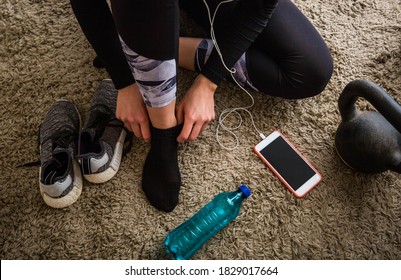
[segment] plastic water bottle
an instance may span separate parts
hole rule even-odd
[[[206,205],[198,212],[189,219],[181,224],[167,235],[164,241],[164,243],[168,252],[174,259],[181,260],[188,259],[213,236],[237,217],[241,206],[244,199],[250,196],[251,193],[249,189],[246,185],[241,185],[237,191],[221,193],[215,196],[213,200]]]

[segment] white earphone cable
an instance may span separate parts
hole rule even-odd
[[[236,72],[236,68],[228,68],[224,61],[223,56],[219,48],[214,31],[214,27],[213,26],[216,15],[220,5],[234,1],[235,0],[229,0],[221,1],[217,6],[212,16],[208,5],[206,1],[207,0],[203,0],[207,10],[210,24],[211,25],[210,32],[212,41],[225,69],[229,72],[232,78],[239,87],[249,96],[251,100],[251,104],[245,107],[229,108],[222,111],[219,117],[216,132],[216,139],[220,146],[227,150],[235,150],[239,145],[239,141],[238,137],[234,131],[240,127],[243,123],[243,119],[239,111],[243,111],[249,114],[251,118],[252,124],[254,128],[259,134],[262,139],[266,138],[263,134],[256,126],[253,117],[252,113],[248,109],[254,106],[254,99],[252,95],[235,79],[234,75]],[[221,143],[219,134],[220,128],[233,136],[235,140],[235,146],[231,147],[228,147]],[[232,126],[226,126],[223,121],[233,113],[237,114],[239,121],[238,125]]]

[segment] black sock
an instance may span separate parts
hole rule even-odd
[[[181,177],[178,164],[177,152],[178,142],[175,140],[181,131],[183,125],[181,125],[167,129],[158,129],[151,126],[151,146],[144,165],[142,179],[142,188],[147,198],[152,205],[158,209],[167,212],[172,211],[178,203],[178,199],[181,182]]]

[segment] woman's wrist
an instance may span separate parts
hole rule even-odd
[[[198,85],[202,87],[203,88],[205,88],[211,92],[215,92],[218,86],[205,76],[203,74],[199,74],[197,78],[196,78]]]

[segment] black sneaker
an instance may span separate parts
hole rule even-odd
[[[66,207],[74,203],[80,197],[82,190],[82,177],[78,162],[74,157],[76,150],[76,143],[81,123],[80,115],[73,103],[65,100],[59,100],[54,103],[46,115],[39,129],[40,157],[39,182],[40,192],[46,204],[55,208],[61,208]]]
[[[95,183],[102,183],[111,179],[118,171],[125,148],[125,143],[130,147],[132,136],[127,137],[127,133],[122,122],[116,118],[115,113],[116,108],[117,92],[111,80],[103,80],[95,91],[87,117],[79,136],[77,158],[80,164],[84,178],[90,182]]]

